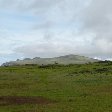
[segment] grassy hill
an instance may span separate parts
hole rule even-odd
[[[32,65],[28,66],[18,66],[0,67],[0,112],[112,112],[112,62],[97,62],[97,63],[74,65],[50,65],[45,67],[33,66]]]
[[[53,64],[57,64],[55,63],[60,64],[65,64],[63,65],[72,64],[83,64],[91,62],[97,62],[98,60],[82,56],[74,55],[65,55],[67,56],[63,56],[52,58],[41,58],[37,57],[32,59],[28,58],[24,59],[25,60],[20,60],[18,59],[17,61],[13,61],[5,63],[4,62],[3,66],[7,65],[5,66],[15,65],[19,65],[32,64],[36,64],[40,65],[44,64],[42,65]]]

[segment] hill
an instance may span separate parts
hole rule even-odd
[[[99,62],[86,64],[74,65],[58,65],[54,65],[54,67],[50,66],[46,68],[38,66],[31,66],[33,65],[25,66],[18,66],[0,67],[0,112],[112,112],[112,62],[106,61],[102,62]]]
[[[32,59],[28,58],[26,58],[23,60],[16,59],[18,60],[16,61],[14,61],[3,63],[2,66],[8,66],[19,65],[34,64],[42,65],[53,64],[65,64],[63,65],[72,64],[82,64],[94,62],[98,62],[98,60],[90,58],[84,56],[74,55],[67,55],[58,57],[50,58],[44,58],[36,57]]]

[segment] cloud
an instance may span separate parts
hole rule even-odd
[[[112,1],[110,0],[106,1],[108,0],[92,0],[88,7],[84,10],[82,17],[83,25],[84,23],[83,29],[89,32],[94,33],[95,37],[93,41],[94,46],[96,46],[96,49],[92,49],[95,51],[100,53],[97,55],[112,55],[112,50],[111,52],[112,44],[112,31],[111,33],[112,27]]]
[[[36,18],[34,22],[32,19],[30,25],[27,21],[26,29],[24,33],[12,31],[12,33],[9,32],[1,35],[0,39],[1,37],[2,39],[4,34],[7,40],[6,44],[4,39],[4,46],[1,41],[2,48],[6,51],[10,52],[6,49],[10,48],[10,51],[16,54],[21,54],[22,56],[29,57],[39,56],[44,57],[50,57],[59,55],[70,54],[77,54],[89,56],[94,57],[111,57],[112,53],[112,31],[111,33],[112,27],[112,1],[110,0],[56,0],[28,0],[30,1],[22,0],[0,0],[0,8],[7,11],[12,12],[14,11],[22,15],[27,14]],[[23,22],[21,18],[21,24],[17,25],[19,29],[24,30],[24,25],[26,24],[23,24],[26,19],[25,18]],[[28,25],[30,28],[30,30],[27,29]],[[16,22],[14,23],[18,23],[20,22]]]
[[[72,53],[75,54],[89,55],[91,51],[91,48],[95,47],[91,45],[92,41],[92,38],[88,38],[88,35],[92,35],[90,34],[75,34],[71,31],[67,31],[69,32],[62,32],[58,34],[59,33],[54,33],[53,38],[49,39],[47,39],[48,37],[42,39],[44,40],[39,41],[35,41],[29,44],[25,45],[21,47],[21,46],[15,49],[15,52],[22,54],[25,56],[32,57],[36,56],[45,57],[52,57],[61,55],[70,54]],[[75,36],[77,38],[74,38],[74,34]],[[86,44],[87,42],[88,44]],[[88,46],[89,45],[89,48]]]

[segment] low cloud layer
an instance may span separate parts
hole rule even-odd
[[[1,18],[2,23],[0,22],[1,26],[0,28],[0,32],[2,32],[0,35],[0,39],[2,40],[1,45],[1,49],[0,54],[4,54],[5,55],[6,53],[12,55],[13,53],[25,57],[33,57],[37,56],[46,57],[51,57],[68,54],[76,54],[88,56],[92,57],[111,58],[112,52],[112,31],[111,33],[112,27],[112,1],[110,0],[61,0],[28,0],[30,1],[22,0],[0,0],[0,8],[2,13],[6,13],[4,14],[6,15],[2,14],[3,21]],[[7,22],[8,18],[5,17],[11,16],[11,18],[7,24],[8,25],[5,25],[5,21]],[[12,23],[14,23],[14,20],[16,24],[12,26],[11,22]],[[4,40],[4,36],[7,38]],[[6,42],[2,42],[6,40],[8,41]],[[4,52],[1,50],[4,49]],[[6,20],[3,19],[5,18]]]

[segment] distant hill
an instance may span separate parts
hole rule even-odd
[[[74,55],[66,55],[64,56],[57,57],[51,58],[44,58],[36,57],[32,59],[28,58],[26,58],[23,60],[16,59],[18,60],[16,61],[14,61],[3,63],[2,66],[6,66],[21,65],[26,65],[29,64],[27,65],[32,64],[44,65],[51,64],[65,64],[63,65],[72,64],[83,64],[88,63],[92,62],[90,63],[95,62],[96,62],[100,61],[92,58],[89,58],[84,56]]]

